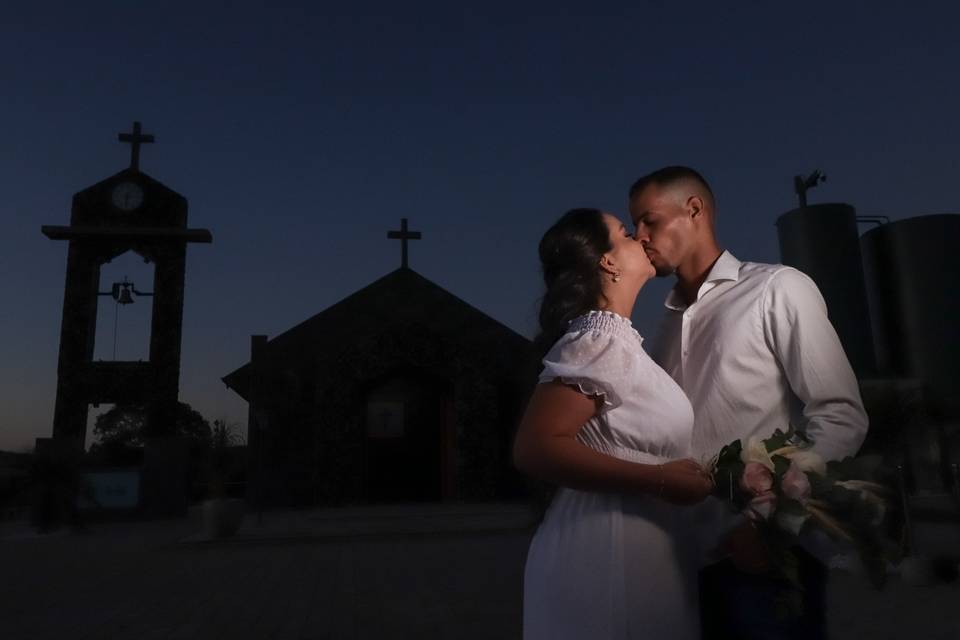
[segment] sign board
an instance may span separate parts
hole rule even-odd
[[[399,438],[404,437],[404,403],[393,401],[369,401],[367,407],[367,437],[376,439]]]
[[[86,491],[82,491],[78,501],[79,509],[133,509],[139,507],[140,491],[140,470],[112,470],[108,471],[85,472],[82,476]]]

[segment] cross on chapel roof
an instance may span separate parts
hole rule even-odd
[[[422,238],[421,232],[415,231],[408,231],[407,222],[407,218],[401,218],[401,229],[398,231],[388,231],[387,237],[390,239],[397,239],[401,240],[402,254],[402,261],[401,268],[408,269],[408,240],[418,240]]]

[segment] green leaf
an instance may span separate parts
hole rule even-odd
[[[738,458],[735,461],[724,464],[718,464],[715,470],[714,479],[715,482],[713,494],[717,497],[732,504],[737,508],[741,508],[746,505],[747,497],[740,488],[739,481],[743,473],[744,465]]]
[[[764,443],[768,452],[787,446],[788,442],[792,436],[792,429],[785,432],[777,429],[774,434],[765,440]]]
[[[720,467],[724,467],[741,462],[742,442],[738,440],[722,448],[718,457],[717,466]]]
[[[777,455],[772,457],[774,465],[774,472],[778,481],[783,476],[789,468],[790,464],[790,460],[783,456]]]

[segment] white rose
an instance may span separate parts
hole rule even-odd
[[[775,472],[775,466],[767,450],[762,438],[755,436],[751,436],[743,447],[741,453],[741,460],[745,465],[753,462],[761,464],[772,472]]]
[[[799,469],[805,472],[813,472],[826,477],[826,462],[816,453],[809,449],[799,449],[792,452],[784,453],[786,457],[799,467]]]

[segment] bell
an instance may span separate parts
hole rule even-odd
[[[129,288],[125,287],[120,291],[119,297],[117,299],[117,303],[123,305],[132,304],[134,301]]]

